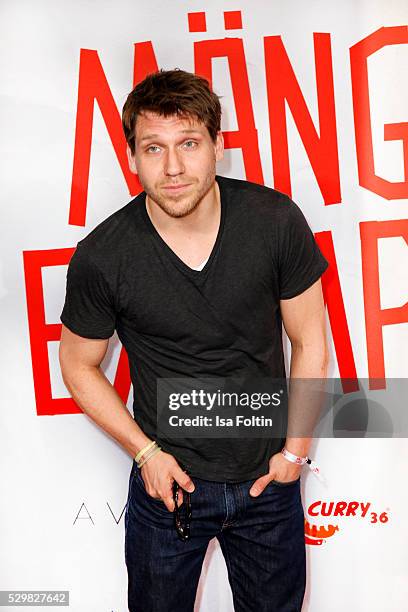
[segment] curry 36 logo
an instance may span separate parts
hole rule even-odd
[[[336,519],[340,517],[364,520],[368,521],[373,524],[384,524],[388,522],[389,518],[388,514],[389,508],[381,512],[373,509],[371,502],[345,501],[323,501],[319,500],[310,504],[307,510],[308,517],[333,517],[335,520],[327,526],[312,524],[305,518],[305,538],[306,544],[315,545],[320,545],[340,530],[339,526]]]

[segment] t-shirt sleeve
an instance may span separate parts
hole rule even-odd
[[[115,312],[113,296],[109,286],[101,271],[87,254],[83,253],[78,245],[68,265],[66,280],[66,290],[65,301],[60,319],[64,325],[74,333],[83,337],[93,339],[106,339],[113,335],[115,328]]]
[[[329,265],[319,248],[312,232],[300,208],[293,200],[289,199],[287,212],[278,228],[279,236],[278,240],[279,246],[279,285],[280,299],[289,299],[298,295],[304,291],[317,281]]]

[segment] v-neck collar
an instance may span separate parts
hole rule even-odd
[[[212,264],[213,259],[218,251],[224,230],[227,205],[227,195],[224,188],[222,177],[216,175],[215,179],[219,187],[221,212],[220,217],[220,222],[216,239],[211,252],[202,270],[196,270],[187,265],[169,246],[156,229],[151,220],[146,207],[146,193],[144,192],[141,194],[143,198],[141,205],[142,215],[146,223],[152,238],[163,248],[167,255],[180,270],[191,277],[197,279],[205,276]]]

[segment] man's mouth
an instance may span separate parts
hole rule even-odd
[[[176,192],[181,191],[187,188],[191,184],[176,184],[174,185],[164,185],[163,188],[164,189],[171,192]]]

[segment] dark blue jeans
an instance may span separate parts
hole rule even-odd
[[[128,603],[130,612],[193,612],[196,592],[207,547],[212,538],[217,537],[225,559],[236,612],[300,612],[305,591],[306,575],[306,563],[303,508],[301,498],[300,479],[286,483],[271,482],[258,497],[251,497],[248,492],[254,480],[231,484],[204,480],[191,476],[196,488],[191,495],[192,520],[189,541],[179,541],[173,522],[173,513],[168,511],[164,503],[150,496],[146,491],[141,473],[134,462],[130,476],[129,491],[125,514],[125,558],[128,574]]]

